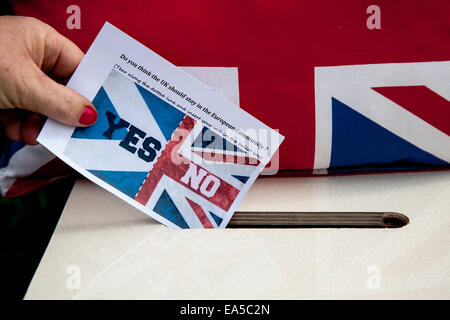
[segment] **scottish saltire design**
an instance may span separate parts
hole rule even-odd
[[[330,67],[315,67],[316,122],[315,157],[314,168],[318,170],[366,166],[380,166],[388,164],[399,167],[412,168],[427,166],[447,166],[450,162],[450,119],[448,115],[450,108],[450,61],[441,62],[361,65]]]
[[[242,188],[259,164],[257,160],[249,157],[245,152],[203,126],[191,118],[186,116],[162,152],[136,196],[135,200],[144,205],[179,227],[186,228],[211,228],[221,226],[224,217]]]
[[[184,114],[117,71],[112,70],[93,100],[99,116],[95,126],[75,129],[64,153],[74,161],[98,177],[133,199],[153,165],[155,159],[183,118]]]

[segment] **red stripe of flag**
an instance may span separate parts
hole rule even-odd
[[[259,165],[259,161],[258,159],[249,157],[230,154],[226,154],[214,152],[205,152],[193,150],[193,153],[198,155],[204,159],[208,161],[227,163],[258,166]]]
[[[214,228],[214,227],[200,205],[187,198],[186,199],[190,205],[197,216],[204,227],[205,228]]]
[[[372,89],[425,121],[439,130],[450,136],[450,118],[448,115],[450,111],[450,101],[439,95],[435,92],[425,86],[396,86],[392,87],[373,87]]]

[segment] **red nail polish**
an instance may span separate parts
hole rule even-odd
[[[94,123],[97,119],[97,113],[95,109],[89,106],[86,106],[84,109],[79,121],[82,124],[89,125]]]

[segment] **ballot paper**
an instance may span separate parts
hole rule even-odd
[[[181,228],[222,228],[226,226],[240,201],[276,151],[284,138],[278,131],[270,128],[209,87],[166,60],[128,35],[106,22],[73,75],[67,85],[92,101],[98,113],[97,122],[92,126],[84,128],[74,128],[48,119],[37,140],[57,156],[86,177],[158,221],[170,227]]]

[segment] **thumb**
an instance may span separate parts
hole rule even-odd
[[[29,101],[24,101],[22,107],[31,111],[42,114],[48,117],[56,120],[62,123],[73,126],[83,126],[92,125],[97,119],[97,113],[92,103],[87,99],[72,89],[56,82],[43,73],[40,69],[36,68],[37,76],[29,80],[25,97]]]

